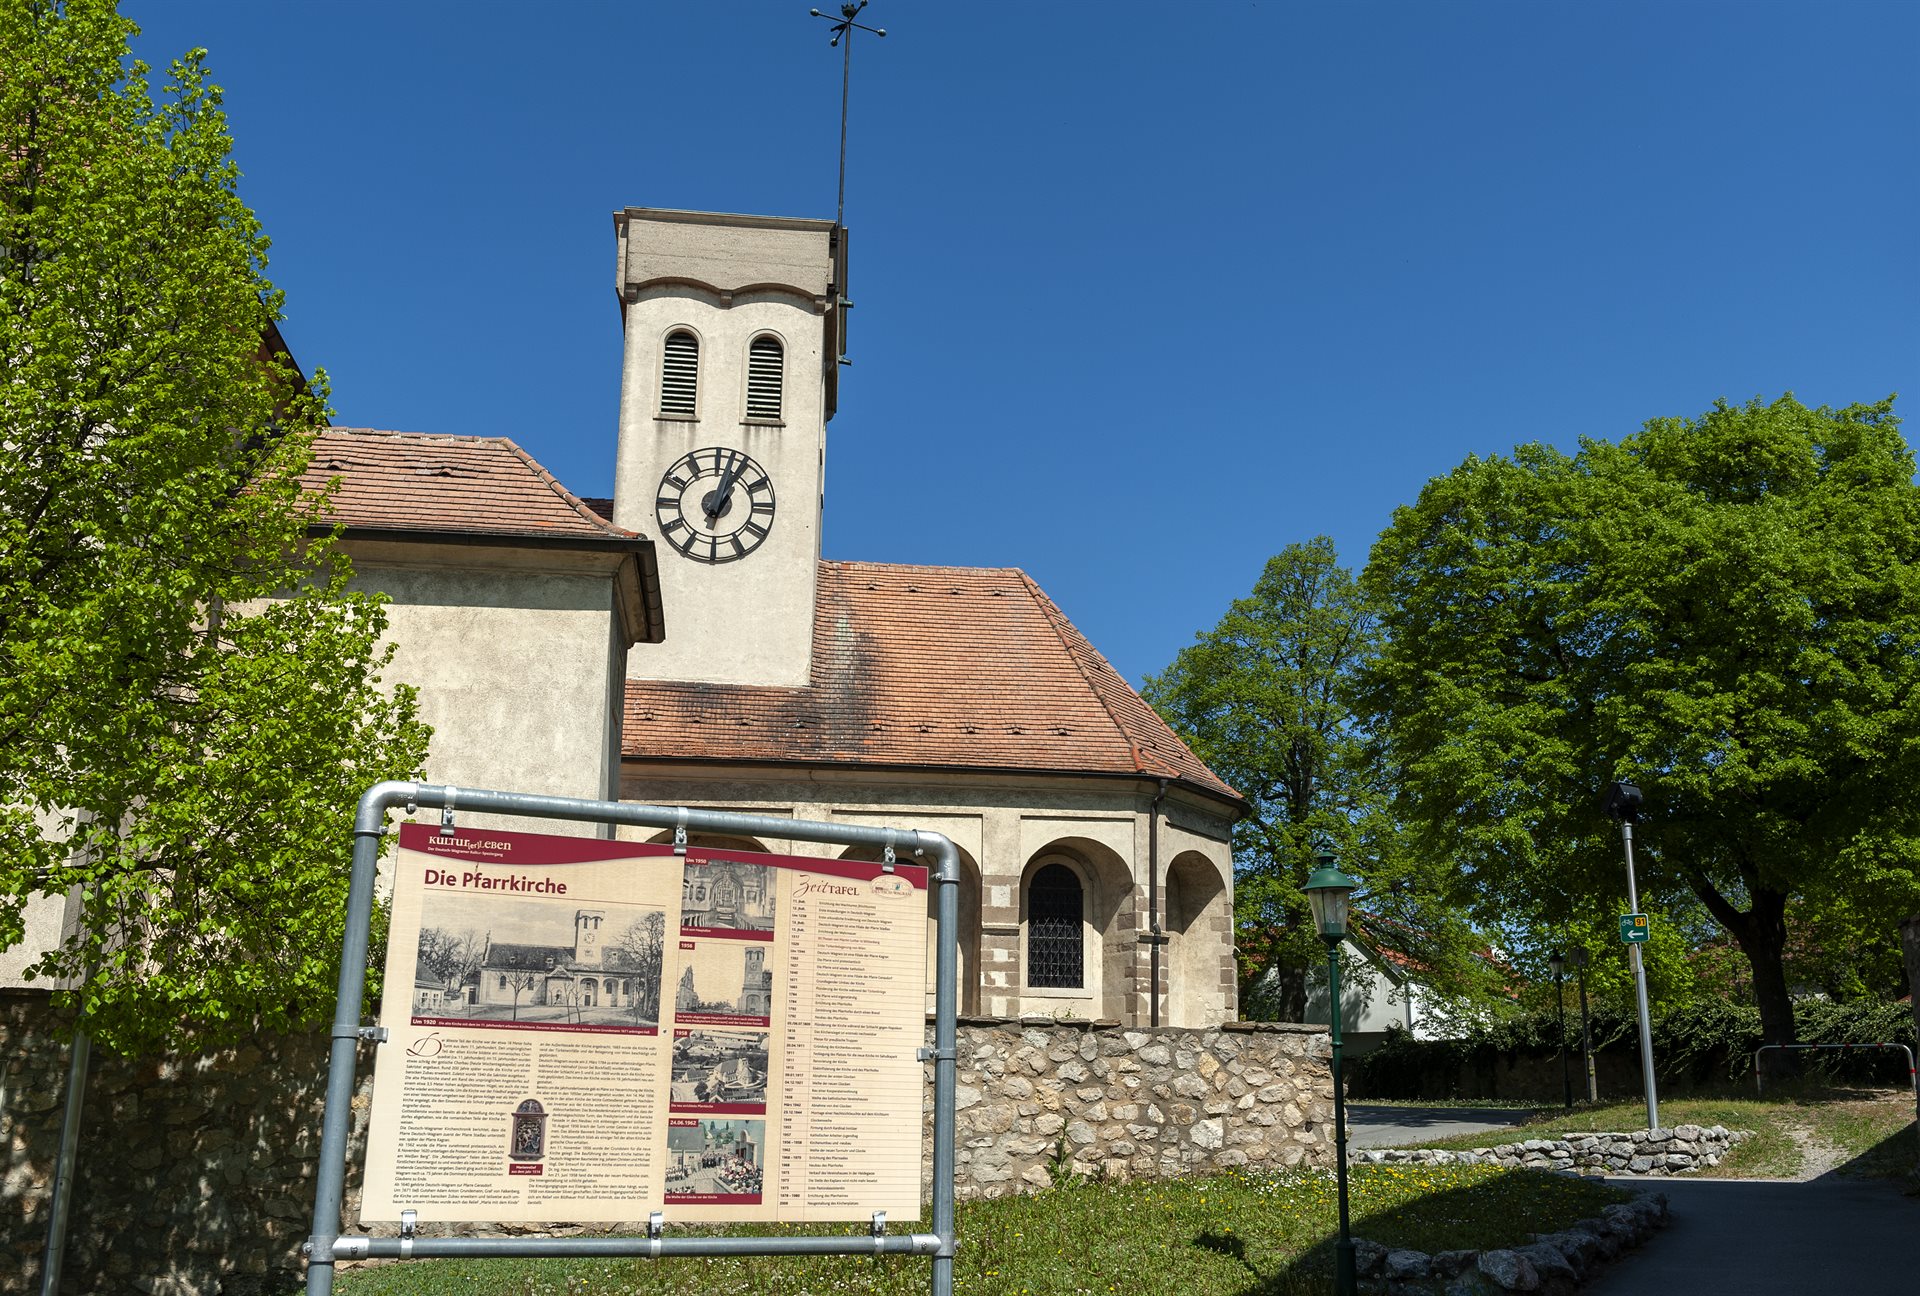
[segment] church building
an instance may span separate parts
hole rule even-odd
[[[310,482],[340,481],[334,507],[361,587],[387,592],[397,678],[416,685],[433,735],[430,782],[943,832],[958,844],[963,866],[960,971],[964,1014],[1208,1026],[1236,1016],[1229,831],[1245,803],[1178,739],[1023,570],[822,560],[828,425],[837,407],[847,303],[847,230],[831,221],[630,208],[615,214],[614,285],[625,334],[613,499],[580,499],[508,439],[332,428],[317,443]],[[744,874],[690,899],[749,925],[761,900]],[[800,841],[695,838],[710,847],[823,856],[839,849]],[[592,829],[501,818],[493,826],[552,832]]]

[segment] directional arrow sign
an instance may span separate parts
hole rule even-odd
[[[1642,913],[1621,914],[1619,922],[1620,940],[1629,943],[1647,943],[1650,932],[1650,926],[1648,916]]]

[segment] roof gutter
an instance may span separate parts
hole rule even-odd
[[[637,756],[622,753],[622,765],[682,765],[708,767],[751,768],[755,767],[794,770],[891,771],[1001,777],[1063,777],[1176,785],[1233,810],[1233,822],[1245,816],[1250,807],[1244,799],[1183,778],[1169,778],[1147,773],[1046,767],[888,763],[844,760],[805,760],[695,756],[687,754],[668,756]]]

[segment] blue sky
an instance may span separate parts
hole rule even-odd
[[[1920,392],[1920,115],[1912,96],[1920,4],[1880,2],[1448,3],[1040,3],[1019,7],[876,0],[862,18],[891,32],[855,46],[849,182],[853,360],[830,433],[824,551],[829,558],[1025,567],[1136,684],[1216,620],[1285,545],[1326,533],[1355,567],[1396,508],[1468,455],[1629,433],[1644,420],[1791,390],[1811,405]],[[341,425],[511,436],[581,495],[610,493],[620,348],[610,212],[627,204],[831,217],[841,62],[803,0],[568,5],[124,0],[150,62],[202,45],[226,94],[245,196],[276,241],[270,274],[289,296],[286,336],[303,365],[328,369]]]

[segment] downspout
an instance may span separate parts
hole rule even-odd
[[[1159,890],[1158,825],[1160,807],[1167,793],[1168,780],[1162,777],[1158,782],[1158,790],[1150,806],[1149,835],[1150,983],[1150,1027],[1157,1028],[1160,1024],[1160,993],[1162,925],[1160,915]]]

